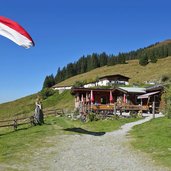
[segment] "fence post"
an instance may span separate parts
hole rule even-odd
[[[17,119],[14,119],[13,125],[15,132],[17,129]]]
[[[31,126],[35,125],[34,122],[34,116],[31,116],[30,118],[30,122]]]
[[[64,115],[64,110],[62,108],[61,112],[62,110],[62,115]]]
[[[155,102],[153,102],[152,107],[152,108],[153,120],[155,117]]]

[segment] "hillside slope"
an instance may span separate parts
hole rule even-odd
[[[48,87],[55,83],[57,84],[65,80],[74,76],[88,72],[100,67],[117,65],[120,64],[125,64],[126,62],[127,61],[139,59],[142,65],[144,64],[142,63],[147,57],[149,61],[155,62],[157,58],[158,59],[167,58],[165,57],[171,56],[171,39],[168,39],[168,40],[157,42],[146,47],[141,48],[127,52],[121,52],[116,55],[110,54],[110,55],[105,53],[105,52],[99,54],[97,53],[93,53],[90,55],[80,57],[78,60],[73,63],[69,63],[65,66],[62,68],[58,68],[57,73],[54,78],[53,75],[46,76],[43,86]]]
[[[106,66],[92,70],[92,71],[72,77],[58,84],[59,86],[70,85],[74,84],[76,80],[77,81],[81,81],[86,80],[90,82],[94,80],[98,77],[114,74],[121,74],[130,77],[130,83],[143,83],[144,81],[155,80],[160,80],[160,78],[164,75],[171,75],[171,57],[167,57],[167,58],[160,59],[154,64],[150,63],[146,66],[141,66],[138,64],[138,60],[132,60],[128,61],[128,64],[123,64],[112,66]],[[0,119],[7,118],[18,115],[19,114],[23,114],[34,113],[35,101],[37,94],[34,94],[14,101],[2,104],[0,104]],[[54,95],[43,101],[43,107],[46,108],[54,107],[58,108],[69,109],[73,109],[74,107],[74,98],[75,97],[71,96],[70,91],[66,91],[60,95],[57,91]]]
[[[130,77],[130,83],[144,83],[144,81],[156,80],[160,80],[160,78],[164,75],[171,75],[171,56],[166,58],[160,59],[156,62],[158,63],[149,63],[148,65],[144,66],[140,66],[138,60],[130,60],[129,59],[128,64],[120,64],[112,66],[106,66],[92,70],[92,71],[82,74],[72,77],[56,85],[60,86],[74,85],[75,81],[84,81],[86,80],[88,82],[94,81],[97,77],[114,74],[120,74]]]
[[[1,104],[0,105],[0,120],[3,119],[8,119],[12,117],[30,116],[34,114],[35,105],[36,97],[37,99],[37,94],[32,94],[34,95],[27,96],[17,100]],[[70,93],[70,91],[66,91],[61,94],[58,93],[58,90],[54,95],[49,97],[42,102],[43,106],[43,109],[51,108],[55,108],[69,110],[74,108],[74,98]]]

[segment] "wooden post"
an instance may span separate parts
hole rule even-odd
[[[18,127],[17,123],[17,119],[14,119],[13,125],[15,132],[17,129],[17,125]]]
[[[87,112],[89,115],[90,110],[89,101],[87,104]]]
[[[152,107],[152,108],[153,120],[155,117],[155,102],[153,102]]]
[[[31,116],[30,119],[30,123],[32,127],[34,124],[34,116]]]
[[[141,107],[143,103],[142,102],[142,97],[141,100]]]
[[[116,103],[114,103],[114,115],[116,115]]]

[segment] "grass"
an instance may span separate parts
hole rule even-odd
[[[117,129],[122,125],[125,123],[134,121],[137,119],[130,119],[108,120],[104,120],[85,123],[83,123],[80,121],[73,121],[68,118],[60,117],[48,117],[45,122],[46,124],[39,126],[31,127],[27,126],[23,127],[18,127],[21,128],[17,131],[11,131],[12,128],[4,129],[0,129],[0,163],[7,164],[16,163],[22,160],[24,160],[24,158],[22,159],[23,154],[28,155],[26,156],[31,156],[35,153],[36,149],[37,148],[41,149],[42,148],[53,147],[54,143],[58,143],[58,139],[60,141],[60,135],[69,134],[78,134],[78,132],[73,131],[65,131],[65,129],[74,128],[79,128],[83,130],[87,133],[94,132],[109,132]],[[55,141],[50,141],[50,139],[55,136],[58,137]]]
[[[84,125],[84,129],[85,128],[88,130],[100,132],[110,132],[114,130],[119,129],[122,125],[126,123],[131,122],[138,120],[139,119],[131,118],[127,118],[129,119],[123,118],[125,119],[113,120],[101,120],[92,122],[88,122],[88,123]]]
[[[70,90],[66,90],[62,93],[60,95],[58,91],[52,96],[51,96],[45,100],[43,102],[43,107],[46,108],[51,107],[55,107],[61,109],[67,109],[69,110],[74,109],[74,97],[70,94]]]
[[[140,66],[138,60],[130,60],[129,59],[128,64],[120,64],[112,66],[106,66],[95,69],[89,72],[72,77],[58,84],[60,86],[68,85],[72,85],[76,82],[74,81],[83,81],[88,80],[86,81],[90,82],[94,80],[98,77],[114,74],[120,74],[130,77],[130,84],[135,83],[140,83],[138,84],[144,83],[144,81],[156,80],[160,80],[160,78],[164,75],[171,75],[171,69],[170,65],[171,61],[171,57],[167,57],[167,58],[160,59],[156,62],[158,63],[149,63],[148,65],[144,66]]]
[[[171,167],[171,119],[163,118],[159,118],[148,122],[141,125],[135,126],[131,133],[135,139],[132,143],[132,144],[135,148],[140,149],[140,150],[150,154],[158,163]]]
[[[14,101],[1,104],[0,105],[0,119],[7,119],[13,117],[11,116],[16,116],[18,114],[25,114],[30,112],[34,110],[35,98],[36,100],[37,95],[35,94],[28,96]]]
[[[3,119],[7,119],[18,116],[21,117],[21,115],[24,116],[32,115],[34,111],[35,107],[35,103],[37,96],[37,94],[32,94],[34,95],[27,96],[17,100],[11,102],[0,104],[0,120]],[[51,108],[68,109],[73,109],[74,107],[74,97],[71,95],[69,90],[67,90],[60,94],[59,95],[58,91],[52,96],[49,97],[43,101],[43,108]]]

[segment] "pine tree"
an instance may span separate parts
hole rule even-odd
[[[88,71],[92,70],[91,59],[91,55],[87,55],[86,59],[87,57],[87,71]]]
[[[98,67],[99,67],[99,63],[98,56],[96,53],[93,53],[91,59],[91,68],[94,69]]]
[[[76,75],[76,70],[75,72],[74,64],[73,63],[69,63],[66,68],[66,78],[69,78],[75,75]]]
[[[118,63],[121,64],[125,64],[126,62],[125,54],[123,53],[119,53],[118,58]]]
[[[106,53],[104,52],[100,54],[99,57],[99,66],[101,67],[107,65],[108,57]]]
[[[49,88],[53,86],[54,84],[55,86],[55,80],[53,74],[52,74],[48,76],[46,76],[46,77],[43,84],[43,90],[45,88]]]
[[[76,70],[77,74],[84,73],[87,71],[87,58],[84,56],[82,57],[77,61],[76,66]]]
[[[55,77],[55,82],[56,84],[60,82],[61,82],[62,78],[61,77],[61,73],[60,66],[57,71],[57,73]]]
[[[146,66],[148,63],[148,57],[146,53],[144,53],[140,56],[139,60],[139,64],[143,66]]]
[[[148,58],[149,58],[151,63],[156,63],[157,62],[157,58],[153,52],[152,50],[150,51],[148,51],[147,56],[148,54]]]
[[[108,59],[107,65],[110,66],[117,64],[117,60],[118,58],[116,56],[112,55],[110,55]]]
[[[164,57],[168,57],[168,46],[164,46]]]
[[[156,63],[158,59],[154,56],[154,55],[150,57],[150,62],[152,63]]]

